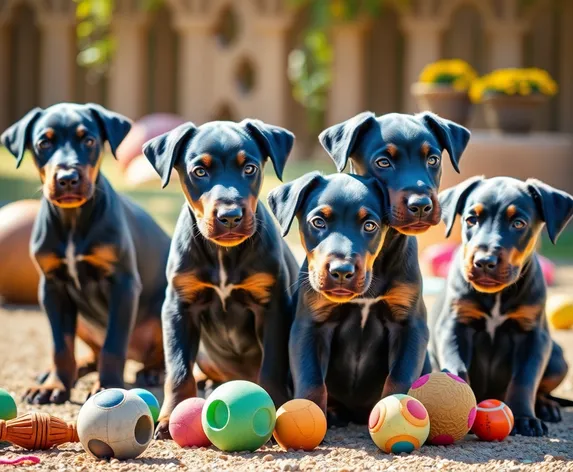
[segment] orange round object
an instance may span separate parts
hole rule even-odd
[[[319,407],[311,401],[304,399],[294,399],[281,406],[277,411],[275,429],[273,435],[278,444],[284,449],[302,449],[308,451],[317,447],[323,440],[327,430],[327,423],[325,415]]]
[[[477,405],[477,414],[471,431],[480,439],[486,441],[501,441],[507,437],[512,431],[514,424],[514,417],[512,411],[506,404],[501,401],[493,399],[489,399],[481,402]]]
[[[0,299],[7,303],[24,304],[36,304],[39,278],[37,271],[29,255],[29,249],[30,239],[34,222],[39,210],[40,200],[21,200],[6,205],[0,209],[0,258],[2,269],[0,273]]]

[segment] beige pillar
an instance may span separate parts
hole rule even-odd
[[[116,43],[116,48],[112,61],[112,65],[109,83],[109,107],[114,110],[132,119],[137,119],[146,113],[147,109],[147,83],[146,78],[148,74],[147,67],[147,49],[146,32],[148,24],[148,18],[145,14],[137,12],[132,14],[113,14],[112,30]]]
[[[560,66],[559,77],[556,78],[560,87],[558,94],[554,99],[559,101],[559,128],[561,131],[573,133],[573,29],[572,25],[573,19],[573,2],[561,2],[563,11],[561,12],[560,33],[561,38],[560,51]]]
[[[10,125],[9,121],[11,117],[9,116],[10,78],[10,41],[11,37],[9,25],[0,19],[0,71],[4,71],[0,75],[0,133],[6,129]]]
[[[257,30],[260,34],[261,48],[264,48],[263,63],[258,66],[258,78],[256,87],[259,101],[257,108],[259,119],[280,126],[287,126],[289,83],[287,74],[288,60],[288,51],[287,36],[291,21],[291,15],[282,17],[259,18],[257,25]]]
[[[211,119],[213,114],[211,99],[212,95],[213,48],[212,44],[213,40],[212,31],[213,25],[211,20],[189,15],[175,17],[175,27],[179,34],[179,71],[177,80],[178,94],[178,113],[185,118],[197,124],[201,124]]]
[[[38,16],[38,22],[41,30],[40,49],[40,106],[46,107],[62,101],[74,101],[75,97],[76,44],[75,23],[75,16],[65,13],[43,13]]]
[[[366,74],[366,61],[365,38],[370,24],[365,21],[357,21],[352,23],[342,24],[333,27],[331,34],[333,50],[332,82],[330,90],[327,120],[329,125],[345,120],[365,110]]]
[[[500,68],[517,67],[522,67],[523,63],[523,42],[525,30],[525,25],[514,20],[507,21],[497,21],[491,24],[486,25],[489,42],[489,69],[492,70]]]
[[[415,102],[410,90],[412,84],[418,81],[419,76],[422,70],[427,64],[435,61],[441,59],[441,45],[442,35],[445,25],[441,22],[433,19],[404,16],[401,25],[405,38],[404,65],[404,79],[403,100],[405,112],[411,113],[417,111]]]

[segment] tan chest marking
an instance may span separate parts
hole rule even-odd
[[[65,257],[60,257],[54,253],[47,253],[35,255],[36,260],[40,268],[45,275],[50,275],[50,273],[64,265],[66,265],[68,273],[74,282],[76,288],[80,289],[80,284],[77,266],[77,262],[83,261],[99,269],[107,276],[113,274],[118,259],[116,247],[112,245],[106,245],[94,246],[89,254],[76,254],[76,248],[73,242],[73,235],[70,235],[66,246]]]
[[[399,322],[405,320],[418,297],[418,288],[411,284],[400,283],[393,286],[383,295],[373,298],[355,298],[345,303],[359,305],[361,309],[361,326],[363,330],[373,306],[380,302],[386,302],[395,321]],[[332,310],[337,304],[330,301],[314,291],[306,295],[306,299],[307,305],[310,309],[313,319],[318,322],[323,322],[327,320]]]
[[[238,284],[231,284],[227,283],[228,277],[223,262],[222,251],[219,251],[219,285],[202,281],[192,272],[178,274],[173,277],[173,285],[183,299],[189,303],[193,302],[201,292],[207,289],[211,289],[215,291],[221,300],[223,308],[226,312],[226,303],[228,298],[234,290],[243,290],[249,293],[258,303],[265,304],[270,302],[271,294],[272,289],[276,282],[276,278],[272,275],[267,273],[258,273],[251,275]]]
[[[498,327],[508,320],[515,320],[524,331],[529,331],[533,329],[542,311],[542,305],[521,305],[516,310],[506,313],[501,313],[501,295],[498,294],[494,305],[489,315],[474,302],[466,300],[457,300],[452,305],[453,309],[457,315],[460,322],[467,324],[473,321],[481,319],[485,320],[486,329],[492,340]]]

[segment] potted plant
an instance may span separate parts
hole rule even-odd
[[[474,103],[483,103],[486,122],[490,128],[510,133],[525,133],[531,130],[539,107],[545,103],[549,97],[555,95],[558,89],[557,84],[545,70],[534,68],[498,69],[474,81],[470,91],[470,97]]]
[[[477,76],[475,70],[465,61],[458,59],[445,59],[429,64],[422,70],[418,82],[412,85],[411,92],[416,99],[420,110],[429,110],[443,117],[464,125],[467,124],[471,103],[468,96],[468,90]]]

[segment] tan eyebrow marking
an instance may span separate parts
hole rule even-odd
[[[244,151],[239,151],[236,158],[239,165],[243,165],[245,163],[246,159],[246,155]]]
[[[76,135],[81,138],[82,137],[86,134],[87,130],[83,125],[79,125],[76,129]]]
[[[332,207],[328,206],[323,206],[325,207],[321,208],[321,211],[326,218],[332,217],[331,216],[333,212],[333,211]]]
[[[512,218],[515,214],[517,210],[516,206],[514,205],[510,205],[507,209],[506,211],[508,218]]]
[[[45,131],[45,135],[49,140],[53,139],[55,132],[53,128],[49,128]]]
[[[204,154],[200,158],[204,166],[209,167],[211,166],[212,162],[212,156],[208,154]]]
[[[360,219],[364,219],[368,214],[368,212],[366,208],[365,207],[361,207],[358,212],[358,215]]]
[[[423,156],[428,156],[430,150],[430,146],[429,143],[425,142],[421,145],[421,151]]]
[[[398,149],[396,145],[391,143],[388,143],[386,147],[386,151],[393,157],[395,157],[397,153]]]
[[[484,209],[484,205],[480,203],[479,203],[475,205],[473,209],[477,216],[478,216],[482,213]]]

